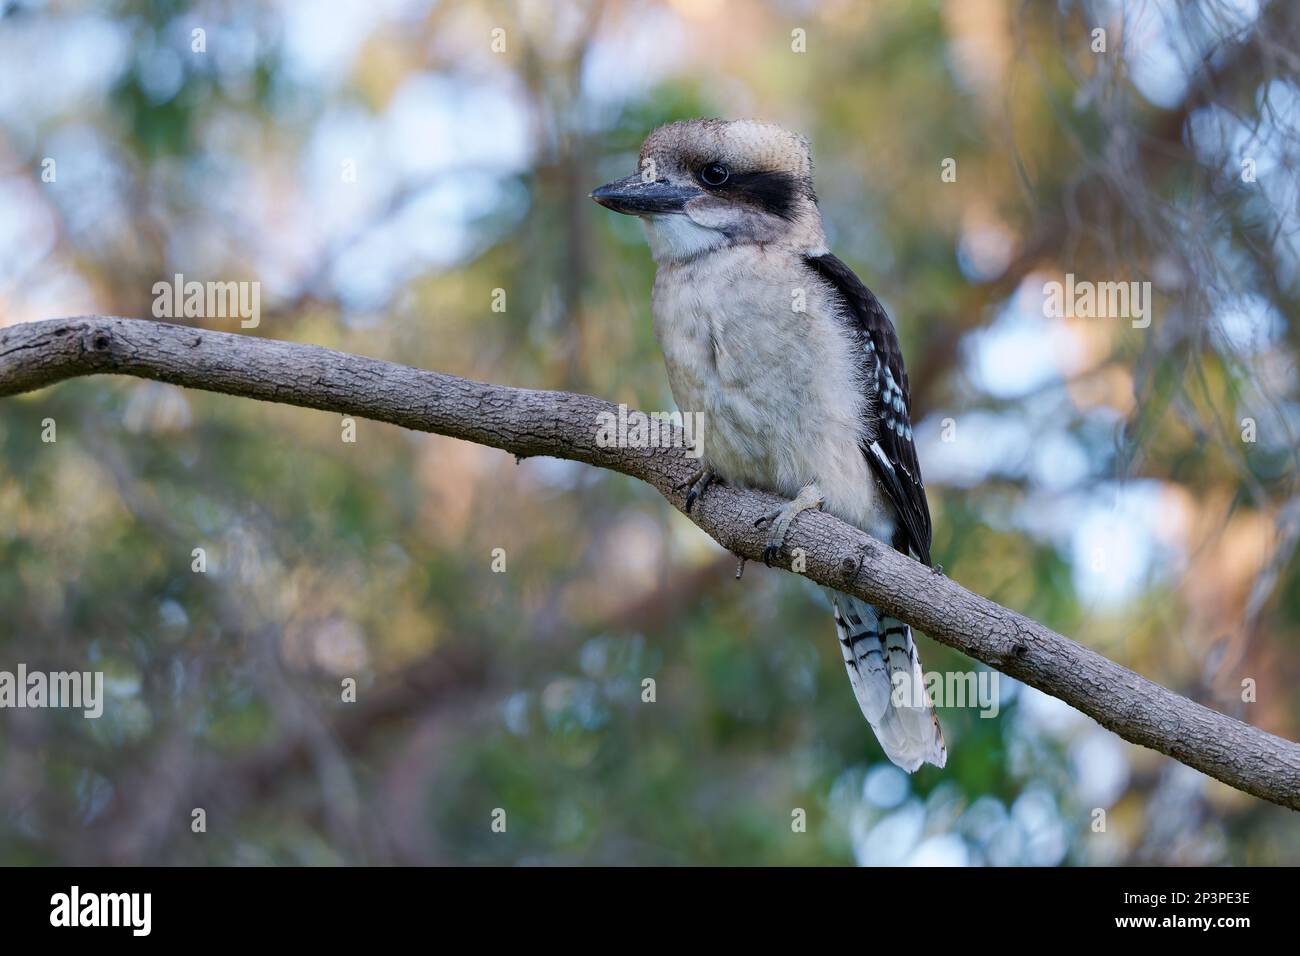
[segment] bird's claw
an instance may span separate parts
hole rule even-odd
[[[779,557],[793,521],[803,511],[813,509],[820,510],[826,501],[814,484],[803,487],[795,499],[782,507],[760,517],[754,523],[755,528],[761,527],[764,523],[771,522],[772,528],[766,545],[761,555],[764,564],[769,567],[773,558]]]
[[[715,482],[720,483],[722,482],[708,466],[702,466],[686,480],[673,487],[675,491],[680,491],[685,488],[689,488],[686,498],[684,508],[686,514],[690,513],[695,502],[702,497],[707,489]]]
[[[771,567],[771,559],[779,555],[784,536],[782,535],[782,540],[774,543],[775,531],[775,523],[774,530],[762,552],[761,558],[766,567]],[[786,508],[780,508],[762,516],[755,520],[753,527],[757,528],[768,522],[775,522],[779,520]]]

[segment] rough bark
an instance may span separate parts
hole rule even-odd
[[[22,324],[0,330],[0,397],[33,390],[79,375],[124,374],[182,386],[358,416],[499,448],[520,456],[554,456],[613,470],[649,483],[681,510],[685,497],[676,488],[696,467],[680,450],[600,447],[596,439],[600,413],[617,411],[611,403],[586,395],[492,385],[317,347],[140,320],[91,316]],[[1300,746],[1203,706],[1153,682],[1026,617],[971,592],[830,515],[809,511],[796,520],[781,564],[787,567],[794,548],[806,555],[805,577],[867,599],[938,640],[1073,706],[1125,739],[1161,752],[1245,792],[1300,810]],[[715,485],[693,510],[691,520],[728,550],[752,560],[761,557],[767,531],[754,527],[754,520],[780,502],[768,494]]]

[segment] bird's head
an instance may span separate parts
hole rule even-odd
[[[812,183],[812,165],[806,140],[775,125],[746,120],[732,121],[709,119],[674,122],[654,130],[641,146],[638,173],[595,189],[590,198],[613,211],[641,217],[656,261],[684,260],[726,246],[757,243],[783,243],[801,252],[824,252],[825,240]]]

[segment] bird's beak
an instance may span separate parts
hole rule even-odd
[[[593,191],[589,196],[602,206],[617,212],[630,215],[656,215],[682,213],[687,202],[703,194],[702,190],[692,187],[675,185],[661,181],[646,181],[638,174],[604,185]]]

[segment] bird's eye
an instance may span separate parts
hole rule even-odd
[[[728,179],[730,174],[728,169],[725,165],[714,163],[702,168],[699,173],[700,180],[705,186],[716,187],[723,185]]]

